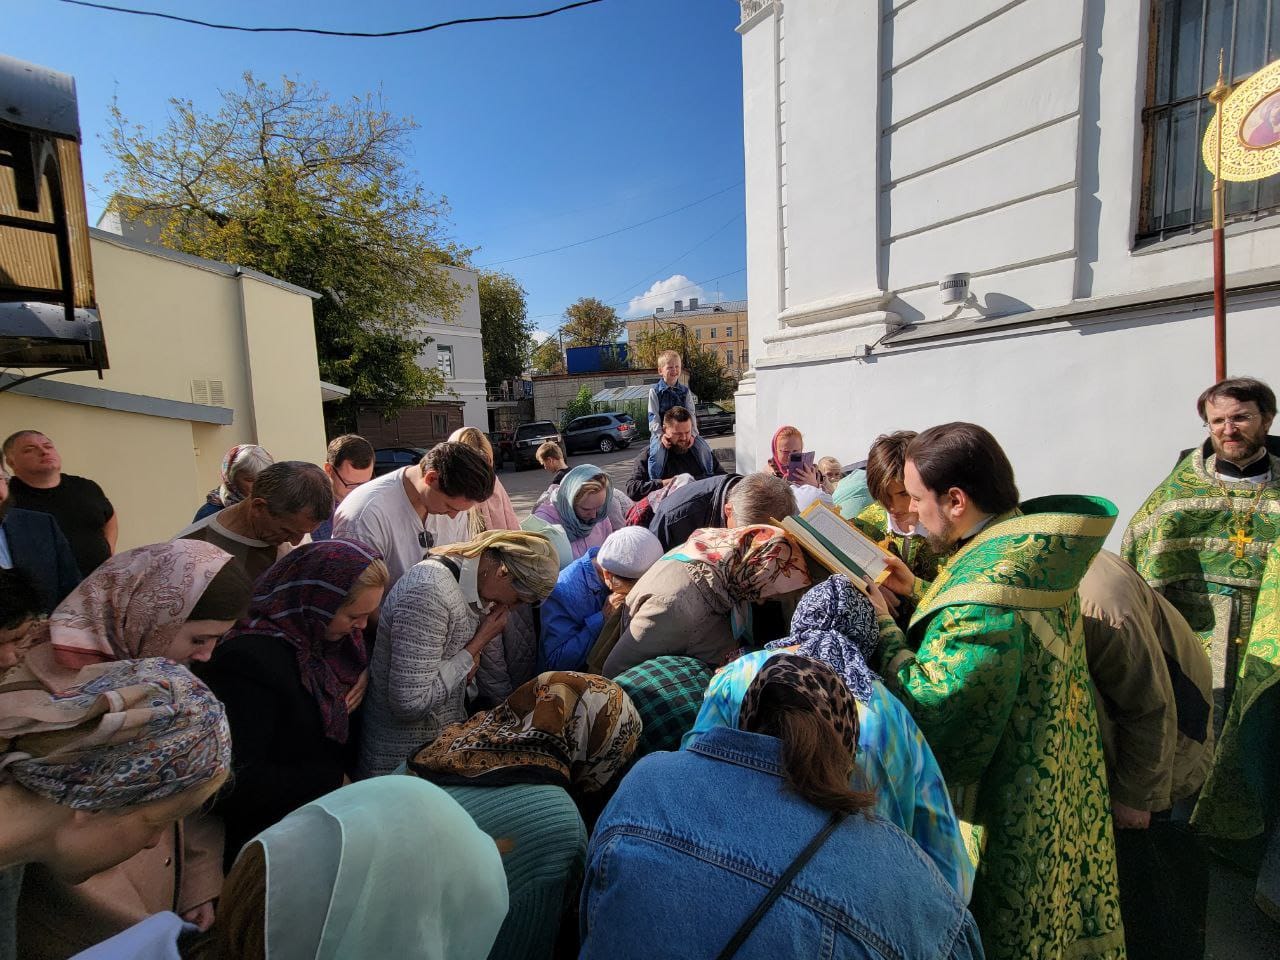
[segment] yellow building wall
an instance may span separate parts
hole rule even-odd
[[[322,463],[326,450],[311,299],[243,275],[239,280],[244,297],[245,335],[248,348],[251,401],[258,442],[278,460],[304,460]]]
[[[65,473],[84,476],[99,484],[116,509],[119,522],[118,551],[169,539],[190,522],[204,495],[197,498],[191,424],[185,421],[113,411],[94,407],[20,395],[10,391],[0,395],[0,432],[5,436],[19,429],[37,429],[47,434],[59,448]]]
[[[101,380],[92,372],[55,375],[56,381],[190,403],[192,379],[221,379],[234,422],[227,426],[113,411],[8,392],[0,393],[0,439],[18,429],[39,429],[54,438],[68,472],[96,480],[116,506],[120,520],[119,550],[167,539],[189,523],[208,491],[218,485],[221,459],[232,445],[259,442],[277,459],[324,460],[325,438],[310,296],[262,281],[156,255],[95,236],[91,242],[95,283],[110,363]]]

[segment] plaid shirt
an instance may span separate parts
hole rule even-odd
[[[642,663],[625,671],[613,679],[631,699],[642,719],[643,728],[635,758],[657,751],[670,751],[679,749],[682,737],[692,728],[713,670],[694,657],[662,656]]]

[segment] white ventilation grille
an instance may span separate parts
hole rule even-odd
[[[226,406],[226,398],[224,381],[217,379],[192,379],[191,384],[191,397],[193,403],[205,405]]]

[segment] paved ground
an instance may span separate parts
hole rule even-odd
[[[1206,960],[1274,960],[1280,956],[1280,925],[1275,924],[1255,906],[1253,898],[1254,880],[1239,872],[1213,861],[1211,865],[1211,884],[1207,917]]]
[[[500,478],[513,502],[517,515],[522,519],[527,516],[550,481],[551,475],[540,469],[517,471],[509,461],[500,474]],[[626,450],[616,451],[610,454],[594,453],[575,454],[570,457],[569,466],[575,466],[586,463],[594,464],[602,468],[620,488],[624,487],[635,460],[647,448],[641,444],[634,444]],[[708,442],[714,450],[732,451],[735,437],[731,435],[708,438]],[[726,469],[730,469],[732,460],[724,464]]]
[[[1212,860],[1206,960],[1276,960],[1280,955],[1280,927],[1269,920],[1253,905],[1253,881]],[[550,481],[550,475],[541,469],[516,471],[508,462],[501,473],[501,480],[511,497],[519,518],[527,516]],[[634,461],[645,447],[637,444],[625,450],[607,454],[574,454],[569,464],[593,463],[603,468],[618,485],[624,485]],[[733,450],[734,436],[709,438],[713,449]]]

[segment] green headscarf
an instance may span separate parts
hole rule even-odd
[[[350,784],[306,805],[254,838],[264,851],[266,864],[266,953],[268,960],[355,960],[368,957],[486,960],[508,910],[507,881],[498,848],[461,806],[441,788],[415,777],[385,776]]]
[[[432,549],[432,555],[461,557],[465,559],[479,558],[487,549],[495,551],[515,582],[517,593],[525,595],[529,603],[544,600],[555,587],[560,569],[559,558],[555,548],[544,535],[532,532],[501,530],[492,530],[481,533],[469,541]]]

